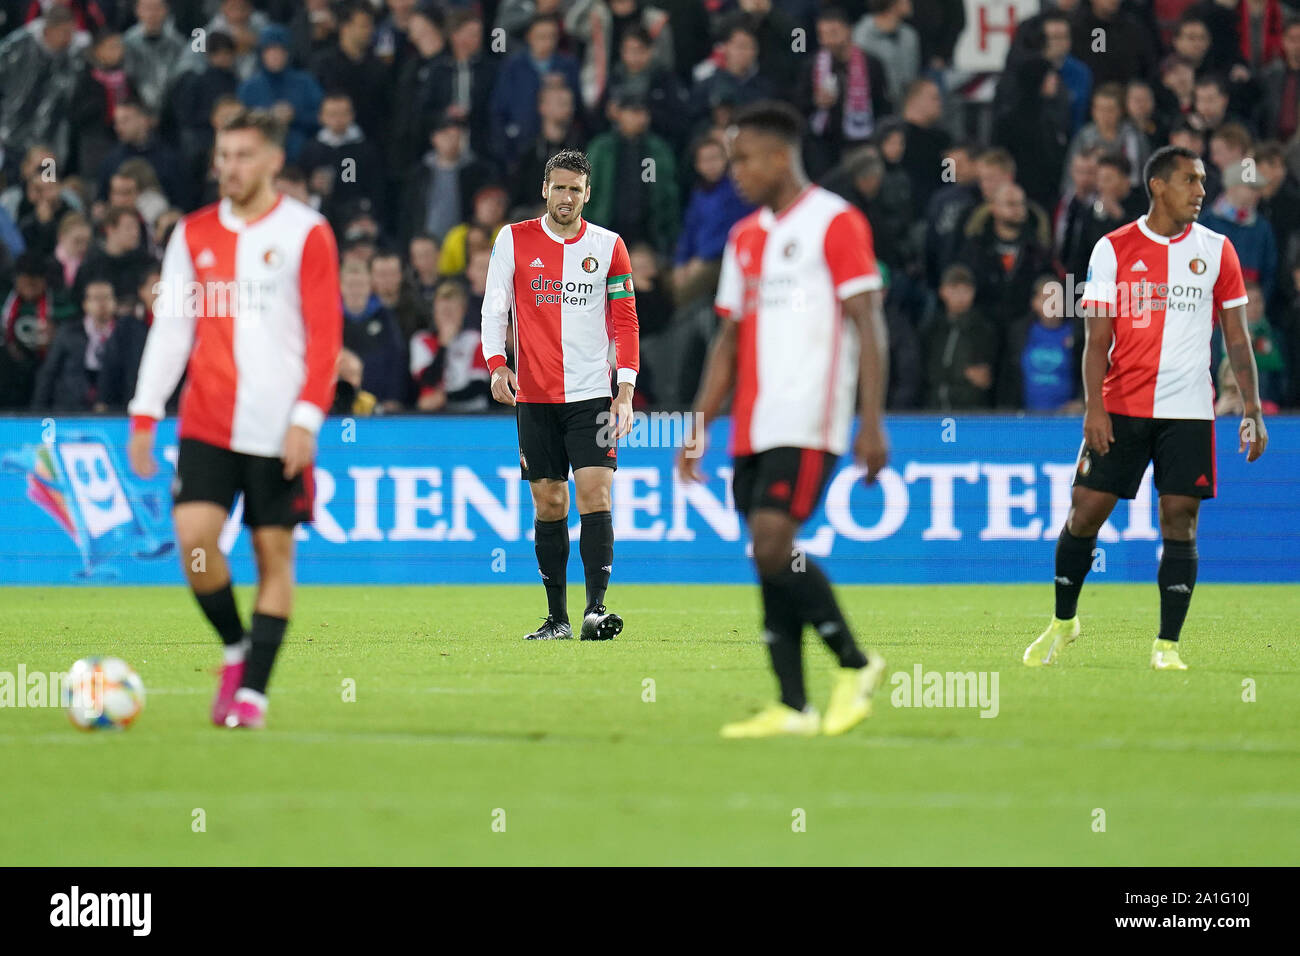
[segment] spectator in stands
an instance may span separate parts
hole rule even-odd
[[[696,81],[691,97],[691,114],[697,121],[707,115],[712,105],[724,98],[737,107],[770,97],[774,91],[768,79],[759,70],[759,40],[754,28],[746,19],[732,19],[725,25],[720,48],[720,62],[706,61],[709,72]]]
[[[417,0],[387,0],[381,5],[388,13],[376,26],[373,47],[378,58],[392,69],[395,76],[401,72],[408,60],[416,55],[415,47],[410,39],[411,21],[416,9]]]
[[[472,227],[478,226],[486,237],[486,243],[489,249],[505,222],[508,205],[508,196],[503,186],[488,183],[473,196],[470,219],[450,229],[443,239],[439,261],[439,269],[442,275],[458,275],[464,272],[467,266],[471,240]]]
[[[1180,122],[1188,121],[1194,114],[1195,84],[1195,72],[1189,63],[1179,56],[1171,55],[1162,64],[1156,93],[1162,114],[1170,128]]]
[[[907,21],[913,13],[911,0],[868,0],[867,7],[870,12],[859,20],[851,35],[854,44],[881,63],[886,79],[886,91],[894,110],[901,109],[906,90],[919,75],[921,67],[920,40],[915,30]]]
[[[1061,282],[1049,274],[1038,277],[1034,282],[1030,313],[1010,326],[997,383],[998,406],[1035,412],[1078,412],[1082,410],[1079,400],[1084,337],[1081,320],[1067,317]]]
[[[1229,113],[1230,93],[1228,85],[1221,75],[1209,74],[1197,80],[1194,93],[1194,107],[1192,120],[1203,130],[1207,132],[1213,131],[1226,122],[1236,121],[1248,126],[1243,120]]]
[[[689,98],[669,66],[656,62],[653,57],[654,44],[648,31],[642,26],[632,26],[623,33],[619,46],[619,57],[613,68],[597,113],[601,116],[608,116],[611,98],[618,93],[629,93],[641,96],[648,104],[651,115],[651,127],[676,148],[682,144],[690,123]]]
[[[466,123],[454,113],[445,113],[430,124],[427,140],[431,147],[417,166],[408,173],[402,196],[400,234],[408,239],[417,232],[427,232],[440,242],[448,231],[465,220],[472,208],[472,197],[484,186],[495,179],[495,170],[490,164],[478,158],[469,148]]]
[[[680,393],[677,378],[682,362],[678,361],[671,332],[674,309],[673,299],[663,278],[661,258],[648,243],[639,242],[629,248],[631,272],[636,293],[641,365],[638,375],[637,390],[646,404],[670,405],[690,400],[690,396]],[[686,302],[679,293],[677,301]]]
[[[128,297],[134,294],[141,273],[150,260],[142,239],[142,228],[138,212],[133,207],[113,206],[106,214],[102,225],[103,241],[91,249],[77,274],[74,299],[83,299],[85,286],[93,280],[105,280],[112,284],[116,297]]]
[[[815,180],[836,164],[843,149],[867,142],[874,132],[876,123],[890,112],[885,73],[881,63],[852,43],[850,22],[844,11],[836,7],[825,7],[818,13],[816,28],[819,49],[804,72],[795,99],[796,104],[809,120],[809,135],[805,138],[804,156],[807,172]]]
[[[895,273],[904,273],[915,257],[912,238],[913,211],[909,183],[902,170],[890,170],[878,146],[870,145],[850,150],[838,165],[823,178],[821,185],[851,202],[867,216],[871,227],[876,258],[890,269],[892,281]]]
[[[1282,346],[1285,365],[1289,372],[1287,393],[1285,397],[1285,405],[1290,408],[1300,407],[1300,295],[1296,295],[1286,307],[1279,307],[1274,314],[1278,321],[1277,325],[1282,337]],[[1300,251],[1293,241],[1288,266],[1292,287],[1300,291]]]
[[[423,313],[429,314],[435,289],[442,279],[438,267],[440,251],[437,239],[428,233],[416,233],[408,241],[409,280],[423,303]]]
[[[52,254],[57,266],[55,273],[56,287],[64,291],[72,289],[78,272],[89,251],[92,238],[92,228],[85,216],[78,212],[71,211],[63,214],[59,221],[57,242]]]
[[[975,305],[976,292],[974,275],[967,267],[956,263],[945,270],[940,284],[938,314],[921,334],[926,373],[927,407],[944,411],[988,408],[992,406],[994,391],[994,371],[997,355],[998,331]]]
[[[935,191],[926,209],[924,247],[924,273],[927,286],[937,288],[942,268],[954,258],[963,240],[962,230],[968,217],[981,200],[976,158],[979,149],[971,143],[956,143],[945,151],[940,177],[944,184]]]
[[[1267,297],[1259,283],[1254,281],[1246,281],[1246,292],[1249,298],[1246,307],[1249,334],[1259,375],[1259,387],[1261,399],[1270,414],[1275,413],[1286,400],[1288,371],[1284,348],[1279,341],[1276,327],[1267,316]]]
[[[67,307],[50,292],[46,268],[40,257],[24,253],[15,264],[13,285],[0,306],[0,321],[3,331],[3,347],[0,351],[0,408],[27,408],[31,402],[37,370],[45,357],[57,323],[67,315]]]
[[[71,44],[76,26],[72,12],[65,6],[52,6],[43,16],[38,30],[18,29],[0,41],[0,139],[4,146],[6,166],[11,169],[28,148],[44,143],[62,163],[66,162],[70,151],[69,107],[76,82],[75,53]]]
[[[36,376],[31,406],[34,411],[88,411],[96,401],[102,353],[116,321],[116,302],[112,283],[105,279],[93,279],[85,284],[82,302],[83,316],[82,321],[70,320],[60,323],[48,352]]]
[[[324,96],[319,109],[320,127],[314,138],[303,146],[297,161],[308,177],[312,192],[322,197],[320,209],[338,228],[341,211],[363,199],[368,200],[373,213],[381,221],[385,220],[386,186],[385,164],[377,146],[369,140],[356,122],[353,103],[345,92],[335,92]]]
[[[333,45],[337,32],[338,25],[332,0],[306,0],[297,6],[288,24],[292,37],[294,62],[301,64],[313,64],[318,56]]]
[[[1005,112],[999,117],[995,128],[994,141],[1009,151],[1015,161],[1019,181],[1032,201],[1045,208],[1053,208],[1062,191],[1061,172],[1070,142],[1070,107],[1068,94],[1061,84],[1060,76],[1045,57],[1031,56],[1018,61],[1013,87],[1017,97],[1007,103]]]
[[[929,205],[930,198],[943,183],[942,179],[944,154],[951,144],[951,136],[940,124],[943,118],[943,101],[939,85],[930,77],[923,77],[913,82],[905,95],[902,112],[905,149],[901,165],[909,179],[914,209],[923,210]]]
[[[98,175],[99,196],[107,196],[110,177],[128,160],[138,158],[146,160],[153,169],[168,200],[182,209],[191,209],[191,186],[179,154],[156,135],[156,117],[141,101],[129,99],[117,104],[114,113],[114,126],[120,144],[111,151],[99,166]]]
[[[591,166],[591,196],[584,215],[591,221],[618,232],[629,245],[641,240],[648,241],[662,255],[670,255],[677,238],[680,211],[675,157],[669,144],[650,131],[650,112],[644,99],[633,94],[620,94],[613,107],[615,129],[594,138],[587,149]]]
[[[188,58],[188,44],[170,22],[170,10],[167,0],[136,0],[134,7],[136,22],[124,34],[124,66],[136,96],[157,115],[163,114],[167,93]]]
[[[496,80],[490,107],[491,119],[496,138],[493,148],[495,158],[508,166],[516,161],[519,153],[537,134],[540,124],[538,113],[538,96],[544,81],[552,74],[558,74],[573,93],[576,101],[580,96],[578,65],[574,59],[558,50],[561,27],[558,17],[551,15],[537,15],[529,26],[525,36],[526,47],[508,58]]]
[[[1073,36],[1073,55],[1090,68],[1095,86],[1111,83],[1124,83],[1135,77],[1150,75],[1157,63],[1155,37],[1145,22],[1122,7],[1121,0],[1082,0],[1075,14]],[[1098,36],[1104,37],[1106,42],[1099,44],[1095,41]]]
[[[124,50],[121,33],[106,28],[97,35],[87,53],[84,68],[78,72],[77,82],[70,108],[74,154],[69,166],[84,176],[93,176],[117,143],[114,127],[114,116],[117,104],[135,97],[135,90],[123,66]]]
[[[1093,206],[1097,199],[1097,187],[1098,159],[1103,152],[1098,146],[1076,154],[1071,160],[1070,169],[1071,188],[1058,204],[1053,220],[1053,245],[1057,252],[1057,260],[1063,264],[1067,274],[1071,271],[1069,266],[1064,264],[1076,262],[1081,256],[1085,264],[1090,253],[1085,247],[1083,232],[1084,225],[1092,216]]]
[[[1072,54],[1072,28],[1069,16],[1059,10],[1047,14],[1043,21],[1043,56],[1052,66],[1060,78],[1060,83],[1068,98],[1069,110],[1069,135],[1073,136],[1087,122],[1093,86],[1092,72],[1084,63]]]
[[[1028,310],[1033,280],[1043,272],[1050,271],[1052,263],[1046,219],[1040,210],[1030,215],[1023,189],[1014,183],[1007,183],[998,188],[988,208],[989,215],[974,215],[966,228],[966,241],[959,258],[977,278],[977,300],[984,314],[1001,329]]]
[[[1281,36],[1281,56],[1266,66],[1259,76],[1263,92],[1260,108],[1261,127],[1265,135],[1282,142],[1292,140],[1300,126],[1300,19],[1288,21]]]
[[[205,26],[205,34],[209,37],[219,32],[230,36],[235,45],[235,73],[241,81],[250,77],[257,68],[259,40],[262,31],[272,22],[268,15],[254,8],[251,0],[221,0],[218,12]]]
[[[1209,137],[1209,165],[1213,165],[1218,174],[1213,184],[1207,184],[1206,205],[1210,205],[1218,196],[1222,178],[1228,167],[1242,165],[1247,159],[1253,148],[1253,140],[1249,132],[1240,123],[1228,122],[1217,127]]]
[[[1086,275],[1092,251],[1098,241],[1112,231],[1136,219],[1147,211],[1148,203],[1145,191],[1132,187],[1130,162],[1121,154],[1104,153],[1097,159],[1097,195],[1092,205],[1083,215],[1077,242],[1069,259],[1062,262],[1068,273],[1072,273],[1078,282]]]
[[[421,411],[469,412],[487,410],[490,396],[489,376],[478,330],[466,327],[467,301],[465,290],[458,282],[446,280],[435,291],[432,329],[417,331],[410,340],[410,371],[417,389],[416,406]]]
[[[447,48],[441,17],[432,8],[414,7],[407,16],[405,34],[411,50],[395,75],[394,102],[403,105],[391,115],[387,162],[389,173],[399,175],[418,158],[423,149],[423,135],[427,116],[432,115],[430,105],[433,78],[439,58]]]
[[[1167,141],[1169,127],[1162,116],[1158,113],[1155,92],[1151,84],[1147,80],[1139,78],[1129,82],[1125,88],[1124,108],[1128,120],[1143,138],[1148,148],[1147,158],[1154,147]]]
[[[623,40],[629,32],[639,29],[645,31],[651,45],[650,56],[654,67],[672,70],[674,66],[674,42],[675,28],[662,0],[612,0],[602,3],[570,2],[563,0],[565,27],[584,52],[580,70],[580,103],[582,108],[593,110],[605,103],[612,89],[615,62],[621,54]],[[683,66],[690,67],[696,65],[693,61]],[[543,6],[533,12],[542,12]]]
[[[370,262],[372,288],[376,297],[395,319],[404,342],[426,323],[428,314],[415,290],[406,282],[403,272],[401,256],[394,251],[379,251]]]
[[[1280,263],[1290,262],[1300,240],[1300,184],[1287,168],[1283,147],[1275,141],[1266,141],[1255,148],[1255,159],[1261,194],[1259,208],[1259,214],[1271,224],[1279,246],[1278,252]],[[1288,301],[1296,290],[1289,283],[1291,275],[1285,274],[1280,285]]]
[[[469,260],[465,273],[469,298],[466,326],[477,330],[481,329],[481,324],[483,301],[485,295],[488,270],[492,254],[491,246],[481,247],[472,246],[469,255]]]
[[[1247,68],[1255,73],[1282,57],[1282,36],[1284,29],[1284,21],[1280,0],[1245,0],[1238,8],[1239,17],[1238,30],[1240,38],[1240,56]]]
[[[534,204],[539,201],[542,180],[546,164],[550,157],[564,148],[583,148],[587,139],[576,117],[572,90],[565,84],[545,84],[540,91],[538,109],[541,124],[538,134],[521,152],[516,162],[511,180],[511,206]]]
[[[1203,18],[1196,9],[1189,9],[1184,13],[1175,26],[1171,42],[1171,49],[1174,56],[1191,68],[1194,80],[1213,72],[1214,67],[1210,54],[1212,39],[1209,29]]]
[[[133,307],[128,314],[119,316],[103,347],[95,405],[97,411],[124,412],[134,394],[140,364],[147,336],[153,320],[155,304],[160,290],[160,269],[152,264],[142,271]],[[174,407],[181,387],[178,383],[168,407]]]
[[[358,355],[364,365],[362,388],[375,396],[384,411],[399,411],[407,390],[405,347],[394,317],[380,302],[373,292],[369,270],[363,262],[345,261],[339,266],[344,320],[343,346]]]
[[[291,68],[289,64],[290,35],[287,28],[273,24],[262,30],[259,39],[259,58],[257,68],[239,87],[237,96],[246,106],[269,109],[286,128],[285,154],[288,162],[298,162],[301,151],[316,133],[323,95],[321,86],[310,72]]]
[[[22,236],[26,252],[47,261],[57,244],[59,221],[74,208],[67,202],[60,183],[37,172],[26,181],[26,201],[20,210],[17,226]]]
[[[349,0],[339,8],[337,43],[318,55],[312,65],[312,72],[324,84],[326,92],[346,92],[354,104],[365,104],[357,119],[368,139],[375,144],[387,142],[389,113],[392,103],[392,70],[372,52],[371,46],[375,30],[375,10],[364,0]],[[314,107],[310,116],[315,117]]]
[[[496,85],[497,59],[483,52],[483,27],[478,15],[470,9],[456,9],[449,12],[446,24],[448,48],[437,57],[429,81],[429,96],[422,119],[445,114],[458,118],[467,124],[469,132],[469,146],[480,156],[489,156],[492,146],[490,128],[492,96]]]
[[[214,131],[211,118],[219,102],[230,101],[238,104],[237,93],[239,81],[235,73],[235,43],[226,33],[208,35],[206,59],[200,67],[187,70],[177,78],[169,99],[172,121],[178,130],[180,151],[191,183],[201,182],[208,170],[214,139]]]
[[[1271,297],[1274,291],[1278,262],[1278,247],[1272,226],[1258,213],[1262,187],[1257,174],[1252,175],[1240,164],[1228,166],[1223,175],[1224,192],[1210,207],[1202,212],[1199,221],[1208,228],[1224,234],[1232,241],[1241,263],[1242,273],[1247,280],[1258,282],[1267,296]]]
[[[332,415],[367,416],[373,414],[377,404],[376,397],[362,388],[364,373],[364,364],[356,354],[347,348],[341,348],[338,360],[335,399],[330,411]]]
[[[1193,8],[1194,14],[1204,22],[1210,36],[1210,49],[1207,57],[1209,69],[1226,75],[1235,66],[1242,63],[1242,39],[1239,34],[1240,16],[1237,11],[1238,0],[1203,0]]]
[[[1093,94],[1090,123],[1084,126],[1071,142],[1065,161],[1060,188],[1063,193],[1068,190],[1068,163],[1074,154],[1089,147],[1100,146],[1105,153],[1118,153],[1127,157],[1134,172],[1133,185],[1140,186],[1140,171],[1152,148],[1145,138],[1126,118],[1124,108],[1125,94],[1123,85],[1109,83],[1098,87]]]
[[[728,172],[728,158],[724,143],[710,136],[696,142],[691,152],[696,179],[688,200],[677,244],[673,280],[677,301],[685,303],[705,295],[711,296],[716,286],[723,251],[730,228],[753,209],[739,194]],[[645,289],[637,285],[638,297]]]
[[[776,91],[787,91],[793,89],[798,78],[800,56],[792,50],[795,29],[804,27],[788,10],[782,9],[771,0],[738,0],[737,5],[754,29],[759,43],[759,61],[765,76]]]
[[[913,0],[913,16],[909,19],[917,31],[920,42],[922,69],[941,73],[952,65],[955,46],[966,25],[966,10],[962,0]],[[1057,8],[1065,9],[1078,0],[1057,0]]]

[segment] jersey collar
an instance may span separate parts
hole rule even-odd
[[[548,214],[543,214],[538,221],[542,229],[547,236],[558,243],[569,244],[577,242],[584,236],[587,226],[587,222],[584,218],[580,217],[581,223],[579,230],[573,237],[566,238],[558,235],[551,230],[547,224]]]
[[[232,208],[232,202],[228,197],[220,200],[218,211],[220,222],[227,229],[233,232],[239,232],[265,219],[278,209],[284,199],[283,194],[277,193],[275,201],[267,211],[254,219],[245,221],[234,214]]]
[[[1142,234],[1153,241],[1163,245],[1169,245],[1180,241],[1188,235],[1192,229],[1192,224],[1189,224],[1179,235],[1172,237],[1160,235],[1156,233],[1147,226],[1147,215],[1143,215],[1136,220],[1138,227]]]
[[[769,207],[763,206],[759,212],[760,223],[765,230],[769,230],[778,224],[782,223],[812,192],[815,184],[809,183],[804,188],[786,208],[779,213],[775,212]]]

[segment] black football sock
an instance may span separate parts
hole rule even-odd
[[[241,687],[265,695],[273,666],[284,636],[288,622],[286,618],[253,612],[249,647]]]
[[[1068,620],[1076,616],[1079,595],[1085,578],[1091,567],[1096,536],[1085,538],[1076,537],[1069,532],[1068,527],[1063,527],[1058,539],[1055,555],[1055,618],[1062,620]]]
[[[231,584],[229,580],[223,587],[206,594],[195,593],[196,600],[203,612],[219,635],[226,646],[236,645],[243,640],[245,633],[237,608]]]
[[[835,655],[841,667],[861,668],[866,666],[868,659],[856,643],[835,597],[832,586],[822,570],[804,553],[800,558],[801,571],[790,570],[783,576],[790,590],[798,596],[803,619],[812,624],[827,646]]]
[[[570,547],[569,531],[566,517],[552,521],[535,520],[535,550],[547,597],[549,615],[557,622],[567,622],[566,578]]]
[[[807,703],[802,664],[802,622],[787,590],[774,580],[764,578],[761,583],[765,630],[764,639],[767,644],[773,668],[778,681],[782,703],[801,712]]]
[[[1158,570],[1158,584],[1160,592],[1160,625],[1159,638],[1177,642],[1188,610],[1197,575],[1198,553],[1195,540],[1183,541],[1165,538]]]
[[[609,582],[612,568],[614,538],[611,511],[598,511],[581,515],[580,552],[584,568],[586,588],[586,608],[584,614],[592,612],[597,606],[602,605]]]

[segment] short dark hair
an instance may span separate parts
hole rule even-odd
[[[852,26],[852,20],[842,7],[834,6],[826,6],[819,11],[816,17],[816,22],[836,21],[842,23],[847,26]]]
[[[1128,157],[1121,153],[1113,152],[1106,152],[1098,158],[1097,162],[1098,166],[1108,166],[1118,171],[1123,177],[1127,178],[1131,176],[1132,172],[1132,164]]]
[[[940,285],[961,284],[973,288],[977,285],[974,274],[969,267],[960,263],[947,266],[940,277]]]
[[[586,176],[589,184],[591,176],[591,166],[585,153],[577,149],[567,148],[560,150],[548,159],[544,169],[543,181],[548,182],[552,172],[557,169],[563,169]]]
[[[1215,87],[1220,94],[1226,98],[1230,96],[1230,88],[1228,82],[1225,77],[1220,74],[1215,73],[1211,73],[1197,79],[1194,84],[1196,88],[1211,86]]]
[[[1159,179],[1167,182],[1177,166],[1179,158],[1195,161],[1201,158],[1197,153],[1185,147],[1175,146],[1164,146],[1154,152],[1148,160],[1144,168],[1143,181],[1148,197],[1152,198],[1152,193],[1150,183],[1152,179]]]
[[[270,143],[281,148],[285,146],[286,126],[268,110],[259,108],[251,108],[243,107],[222,125],[222,131],[256,130]]]
[[[803,131],[803,119],[799,112],[789,103],[773,100],[762,100],[741,108],[733,118],[733,124],[738,128],[747,128],[774,136],[791,145],[798,145]]]

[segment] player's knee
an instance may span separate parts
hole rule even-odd
[[[600,487],[593,489],[579,489],[577,497],[579,511],[583,514],[611,510],[611,497],[609,488]]]
[[[1159,510],[1160,527],[1163,537],[1181,540],[1188,540],[1194,538],[1197,524],[1198,510],[1195,505],[1161,499]]]
[[[754,558],[757,569],[762,577],[772,577],[780,574],[791,566],[792,556],[790,545],[782,541],[765,540],[760,542],[756,540],[754,544]]]

